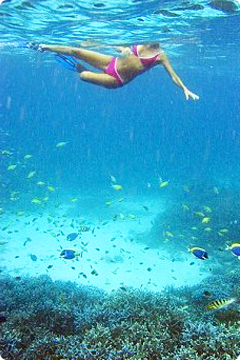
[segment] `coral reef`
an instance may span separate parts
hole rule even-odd
[[[97,288],[88,286],[82,286],[69,282],[53,281],[48,276],[17,278],[2,275],[0,281],[1,290],[0,303],[0,315],[7,319],[0,324],[0,354],[4,359],[25,360],[67,360],[92,360],[96,359],[111,360],[131,359],[135,360],[162,359],[169,360],[200,359],[235,359],[239,354],[240,330],[239,302],[237,301],[228,308],[211,311],[206,311],[206,303],[223,295],[231,297],[240,295],[237,284],[240,277],[240,273],[232,275],[218,275],[207,278],[199,285],[177,289],[167,288],[160,293],[153,293],[143,290],[128,288],[119,289],[109,294]]]

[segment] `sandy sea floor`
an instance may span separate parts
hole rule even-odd
[[[1,216],[0,237],[0,258],[2,271],[14,276],[22,276],[26,275],[35,276],[46,274],[50,275],[52,279],[69,280],[80,284],[93,285],[109,291],[120,287],[129,286],[136,288],[142,288],[153,291],[158,291],[167,286],[176,286],[193,285],[202,280],[205,275],[201,270],[202,261],[197,259],[186,250],[179,261],[173,260],[173,255],[164,250],[164,246],[154,248],[143,243],[143,239],[151,229],[155,218],[162,211],[158,201],[141,199],[143,201],[124,201],[116,205],[111,205],[98,214],[82,208],[80,217],[75,210],[70,214],[69,205],[63,204],[51,213],[46,209],[40,212],[28,213],[19,216],[7,212]],[[67,260],[60,257],[61,250],[70,248],[75,249],[80,254],[75,259]],[[73,233],[78,234],[77,238],[73,241],[68,241],[66,236]],[[142,240],[138,240],[139,233]],[[143,204],[147,204],[144,209]]]

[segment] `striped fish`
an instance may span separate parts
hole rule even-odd
[[[206,305],[206,309],[209,310],[213,310],[220,309],[236,301],[236,299],[234,298],[230,298],[228,299],[221,299],[215,300]]]

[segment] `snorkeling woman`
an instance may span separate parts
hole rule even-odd
[[[126,84],[131,81],[137,76],[143,73],[154,66],[162,64],[174,83],[182,89],[187,100],[191,97],[194,101],[200,99],[196,94],[192,93],[183,83],[179,77],[174,71],[168,58],[164,51],[160,47],[160,43],[148,43],[150,44],[135,45],[128,47],[119,46],[115,48],[122,53],[120,57],[112,56],[89,50],[82,48],[67,46],[52,45],[42,44],[38,45],[34,44],[29,44],[29,47],[41,51],[51,51],[57,53],[56,58],[72,70],[79,72],[81,80],[108,88],[118,88]],[[80,59],[104,72],[100,73],[89,71],[74,58]]]

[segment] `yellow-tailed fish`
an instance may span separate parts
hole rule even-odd
[[[25,158],[26,160],[32,158],[33,156],[34,155],[27,154],[24,156],[24,160]]]
[[[132,214],[129,214],[129,217],[132,219],[136,219],[136,215]]]
[[[121,220],[125,219],[125,215],[121,213],[119,215],[120,219],[123,219]]]
[[[206,309],[209,310],[213,310],[220,309],[229,305],[236,301],[236,299],[234,298],[231,298],[227,299],[218,299],[213,301],[206,305]]]
[[[219,191],[217,187],[214,187],[213,190],[216,195],[220,194],[219,193]]]
[[[110,186],[115,190],[118,191],[124,190],[123,189],[122,185],[118,184],[114,184]]]
[[[8,166],[7,169],[8,170],[15,170],[17,166],[18,165],[12,164]]]
[[[202,219],[202,223],[207,223],[212,220],[210,219],[212,218],[206,217],[205,217]]]
[[[125,198],[122,198],[118,199],[118,202],[121,202],[125,200]]]
[[[56,144],[57,149],[58,148],[62,147],[68,144],[68,142],[65,142],[63,141]]]
[[[181,207],[183,210],[189,210],[190,209],[188,205],[184,204],[182,204]]]
[[[27,176],[28,179],[33,177],[36,173],[36,171],[33,171],[29,172],[29,174]]]
[[[73,203],[75,203],[79,200],[77,198],[73,198],[69,200]]]
[[[46,201],[50,198],[46,196],[47,197],[45,197],[41,200]]]
[[[192,230],[197,230],[199,229],[195,226],[191,227]]]
[[[39,186],[44,186],[45,184],[46,183],[42,181],[38,181],[37,184]]]

